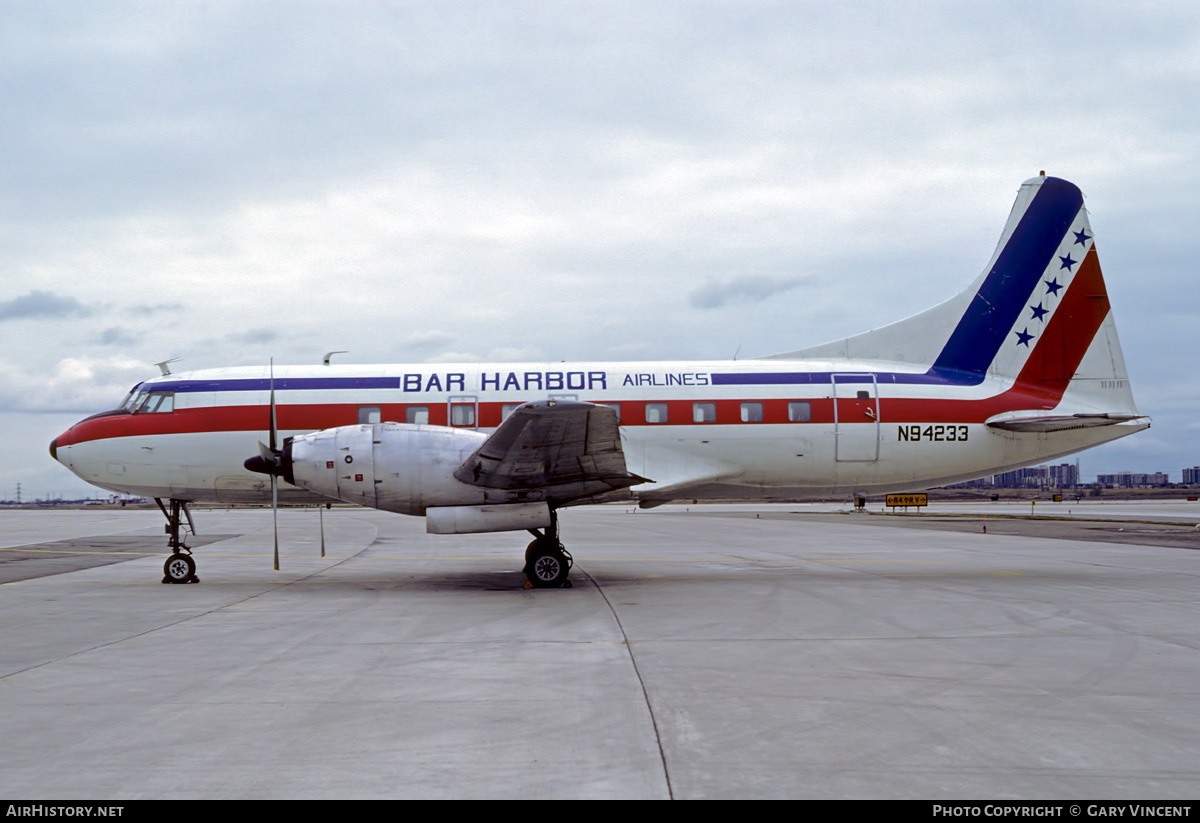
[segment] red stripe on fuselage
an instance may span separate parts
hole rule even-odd
[[[983,399],[880,398],[880,423],[981,423],[993,415],[1012,410],[1051,410],[1056,407],[1111,307],[1094,247],[1087,255],[1011,389]],[[688,399],[626,401],[609,397],[595,402],[621,404],[621,426],[734,425],[788,424],[788,402],[805,400],[811,404],[811,420],[796,425],[834,423],[833,398],[796,396],[788,398]],[[104,416],[79,422],[56,440],[59,447],[95,440],[122,437],[222,431],[261,431],[265,440],[270,416],[265,404],[179,409],[171,413]],[[279,430],[312,431],[355,424],[361,406],[379,407],[382,420],[404,420],[407,407],[420,406],[428,410],[430,425],[448,425],[448,404],[444,399],[402,404],[357,403],[323,404],[280,404],[277,408]],[[493,428],[501,423],[502,407],[517,401],[477,403],[480,428]],[[868,422],[858,407],[865,402],[845,399],[840,407],[841,422]],[[716,406],[716,423],[693,423],[693,403],[708,402]],[[650,402],[666,403],[669,423],[645,423],[644,408]],[[742,402],[763,403],[763,421],[741,423]]]

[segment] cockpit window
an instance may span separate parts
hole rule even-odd
[[[174,399],[174,392],[168,391],[152,391],[138,393],[129,404],[128,409],[135,414],[158,413],[167,413],[173,411]]]
[[[117,407],[117,411],[131,411],[136,407],[134,403],[139,394],[139,388],[143,384],[139,383],[132,388],[121,403]]]

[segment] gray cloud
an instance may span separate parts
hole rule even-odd
[[[126,314],[141,316],[142,315],[179,311],[185,308],[184,304],[175,302],[171,303],[145,304],[130,306],[124,310]]]
[[[455,336],[442,331],[418,331],[410,333],[403,338],[403,344],[414,349],[429,349],[443,346],[453,341]]]
[[[94,338],[96,342],[102,345],[109,345],[130,346],[140,342],[140,336],[136,336],[126,329],[118,327],[110,327],[105,329]]]
[[[811,278],[804,276],[781,277],[757,276],[749,275],[722,280],[712,280],[690,294],[689,301],[692,306],[705,309],[716,308],[735,303],[749,303],[760,302],[777,294],[811,283]]]
[[[274,330],[263,328],[257,328],[227,335],[226,339],[234,343],[249,344],[268,343],[279,339],[279,334]]]
[[[5,301],[0,301],[0,322],[31,318],[57,318],[73,316],[88,316],[92,310],[75,298],[59,296],[47,291],[35,290],[26,295]]]

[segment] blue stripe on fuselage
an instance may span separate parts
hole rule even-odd
[[[712,385],[760,385],[831,384],[833,374],[839,375],[839,382],[872,382],[872,374],[876,383],[936,385],[977,385],[983,381],[984,374],[955,373],[950,371],[935,373],[853,372],[833,372],[711,373],[710,378]]]
[[[279,378],[274,380],[274,389],[278,391],[324,389],[399,389],[400,377],[331,377],[327,378]],[[272,387],[271,379],[262,378],[235,378],[229,379],[163,381],[143,384],[140,388],[145,390],[188,392],[265,391]]]

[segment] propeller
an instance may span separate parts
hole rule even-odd
[[[270,362],[270,419],[268,435],[269,444],[258,443],[259,454],[244,461],[244,466],[247,470],[269,475],[271,479],[272,505],[274,540],[274,569],[279,571],[278,500],[278,481],[281,477],[289,483],[294,483],[292,455],[292,438],[284,439],[282,450],[278,445],[278,426],[273,374],[273,357]],[[323,521],[323,509],[319,506],[320,512],[321,556],[325,557],[325,541]]]
[[[278,478],[282,477],[290,482],[292,471],[289,441],[282,450],[278,448],[278,429],[272,358],[270,362],[270,400],[269,445],[258,442],[259,454],[244,461],[244,467],[248,470],[269,475],[271,479],[272,507],[274,539],[274,569],[279,571],[278,505]]]

